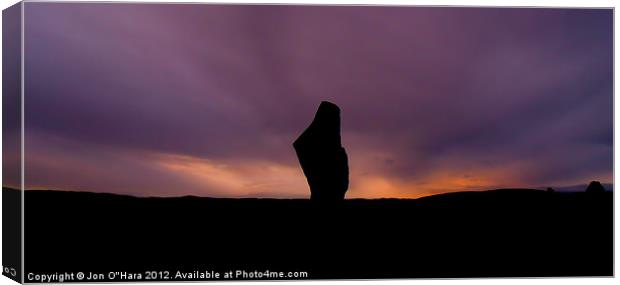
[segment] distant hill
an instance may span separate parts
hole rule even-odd
[[[556,191],[567,192],[583,192],[588,186],[588,184],[578,184],[580,185],[575,185],[559,187],[553,187]],[[602,184],[606,191],[613,191],[613,184],[611,183],[602,183]]]

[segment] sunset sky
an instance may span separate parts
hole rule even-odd
[[[613,113],[612,10],[301,6],[188,5],[25,3],[25,170],[26,188],[108,192],[147,196],[180,196],[309,198],[309,190],[291,144],[311,121],[322,99],[338,104],[342,111],[342,142],[348,153],[351,174],[348,198],[417,197],[441,192],[509,187],[555,187],[586,183],[593,179],[612,183]]]

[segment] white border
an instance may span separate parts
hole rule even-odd
[[[178,3],[197,4],[220,3],[257,4],[296,4],[353,5],[386,5],[409,6],[487,6],[496,7],[500,6],[511,7],[611,7],[615,6],[615,1],[605,0],[577,1],[579,0],[519,0],[515,1],[493,0],[438,0],[434,1],[430,0],[279,0],[219,0],[207,1],[185,0],[154,0],[148,1],[126,0],[115,1],[93,0],[59,0],[55,1],[43,0],[24,0],[24,2],[111,2],[120,3],[124,2],[145,3]],[[19,2],[14,0],[2,0],[12,3]]]
[[[236,0],[201,1],[165,0],[152,0],[147,2],[170,3],[190,3],[194,4],[213,3],[236,3],[259,4],[318,4],[341,5],[375,5],[418,6],[463,6],[522,7],[597,7],[602,8],[615,7],[616,1],[604,0],[580,1],[576,0],[520,0],[516,1],[480,0],[351,0],[284,0],[280,1],[266,0],[246,0],[242,1]],[[615,278],[530,278],[500,279],[488,279],[433,280],[426,279],[365,281],[296,281],[305,283],[310,282],[314,284],[357,284],[357,282],[389,284],[402,284],[415,282],[419,284],[450,284],[456,282],[460,284],[497,284],[520,284],[524,282],[531,284],[551,283],[564,284],[581,284],[585,283],[606,284],[616,284]],[[22,190],[24,186],[24,141],[25,137],[24,128],[24,56],[22,56],[22,98],[21,106],[22,110],[22,146],[21,155],[22,159],[21,182]],[[615,129],[620,121],[614,112],[614,177],[616,177],[616,154],[615,150],[618,146]],[[4,9],[18,2],[14,0],[0,0],[0,7]],[[16,284],[11,280],[5,277],[0,277],[0,285],[9,284]],[[114,2],[107,1],[61,0],[53,2]],[[23,38],[24,28],[24,6],[22,6],[22,55],[24,46]],[[614,97],[615,95],[615,83],[618,77],[615,72],[616,60],[614,56]],[[261,284],[281,284],[281,282],[261,281]],[[618,28],[614,16],[614,40]],[[226,284],[247,284],[247,282],[226,282]],[[24,2],[49,2],[51,1],[27,0]],[[117,2],[144,2],[146,1],[126,0]],[[187,284],[184,282],[165,282],[169,284]],[[614,110],[620,104],[614,99]],[[614,264],[615,273],[619,272],[617,263]],[[617,221],[617,213],[614,207],[614,220]],[[22,194],[22,226],[23,222],[23,192]],[[618,198],[614,194],[614,206]],[[1,102],[0,105],[0,123],[1,121]],[[613,248],[617,257],[617,248]],[[614,43],[614,55],[616,52],[616,47]],[[0,243],[1,241],[1,227],[0,229]],[[22,259],[22,273],[24,268]],[[2,137],[0,133],[0,142]],[[614,239],[617,240],[617,234]],[[22,246],[22,255],[24,250]]]
[[[25,81],[25,30],[24,26],[25,20],[25,6],[22,2],[21,9],[21,22],[20,26],[21,30],[21,61],[20,65],[21,73],[21,100],[20,104],[21,110],[21,144],[20,148],[21,164],[21,180],[20,184],[21,190],[21,269],[20,267],[21,275],[21,283],[25,281],[24,265],[25,253],[24,241],[25,215],[24,207],[25,207],[25,168],[25,127],[24,105],[25,97],[24,95]]]

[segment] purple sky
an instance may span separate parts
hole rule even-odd
[[[343,143],[349,154],[352,184],[347,197],[416,197],[440,192],[503,187],[540,187],[578,184],[596,180],[612,182],[613,119],[612,10],[299,6],[91,4],[25,3],[26,184],[28,188],[48,188],[163,196],[192,195],[227,197],[309,197],[309,190],[290,143],[308,126],[320,101],[329,100],[341,106]]]

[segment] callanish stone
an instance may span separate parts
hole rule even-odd
[[[330,102],[322,101],[312,122],[293,144],[303,171],[309,184],[311,193],[311,200],[318,201],[339,201],[344,199],[349,183],[349,174],[347,154],[341,144],[340,127],[340,110],[338,106]]]

